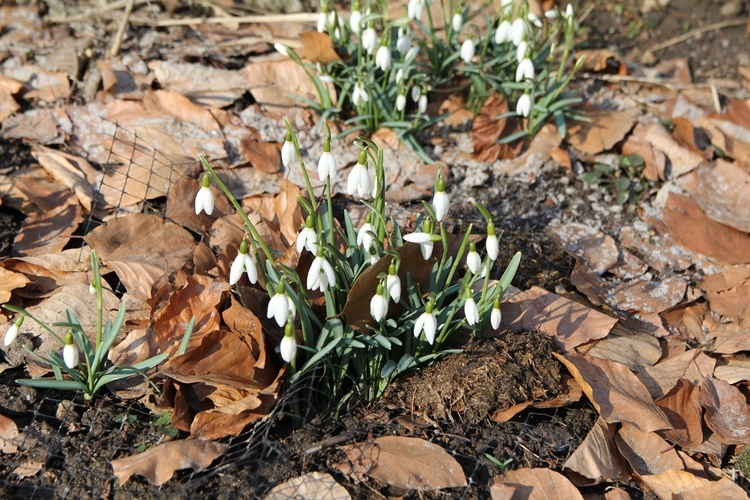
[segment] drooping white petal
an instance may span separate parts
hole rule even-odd
[[[394,275],[388,274],[386,278],[386,291],[388,295],[395,303],[399,303],[401,298],[401,281],[399,275]]]
[[[490,321],[492,328],[495,330],[499,329],[501,322],[502,318],[501,309],[494,307],[491,312]]]
[[[520,116],[528,117],[530,113],[531,107],[531,99],[529,94],[525,93],[519,98],[516,108],[516,113]]]
[[[77,367],[79,360],[79,353],[76,345],[71,343],[72,344],[66,344],[63,349],[63,359],[66,365],[69,369],[73,369]]]
[[[497,258],[499,254],[499,243],[498,239],[496,235],[489,235],[486,240],[485,247],[486,245],[486,251],[489,258],[494,262]]]
[[[274,318],[276,321],[279,327],[283,327],[286,323],[289,316],[289,308],[288,299],[284,293],[278,293],[272,297],[269,302],[267,312],[267,318]]]
[[[372,54],[376,51],[378,43],[378,39],[377,34],[374,28],[368,28],[363,31],[362,36],[362,44],[366,51],[370,54]]]
[[[466,299],[464,309],[464,313],[468,324],[472,326],[479,322],[479,314],[477,305],[473,298],[470,297]]]
[[[318,15],[317,22],[317,31],[321,33],[323,33],[326,31],[327,25],[328,16],[327,15],[324,11],[320,11]]]
[[[525,60],[528,49],[528,44],[526,41],[522,41],[518,46],[517,48],[516,55],[517,61],[520,63],[524,58]]]
[[[427,96],[428,95],[424,94],[420,96],[418,103],[418,108],[419,112],[423,114],[426,112],[427,108],[428,101]]]
[[[331,286],[335,286],[336,282],[335,275],[332,265],[324,258],[322,264],[323,274],[326,280],[326,287]],[[320,291],[325,291],[324,289]]]
[[[426,339],[430,345],[434,345],[435,336],[437,328],[437,320],[434,314],[428,314],[425,319],[423,328],[425,335]]]
[[[288,168],[292,163],[296,161],[297,157],[296,150],[293,143],[290,141],[285,141],[282,147],[281,155],[283,164],[285,168]]]
[[[420,244],[420,249],[423,256],[424,260],[428,260],[431,256],[434,248],[434,243],[431,241],[428,242]]]
[[[481,258],[478,253],[479,252],[474,251],[470,251],[467,255],[466,261],[468,269],[475,275],[479,270],[481,266]]]
[[[349,21],[350,27],[351,32],[357,35],[359,34],[361,29],[360,24],[361,18],[361,14],[357,9],[351,12]]]
[[[366,222],[359,230],[357,234],[357,245],[362,246],[364,250],[369,251],[373,247],[375,240],[374,234],[375,234],[374,226],[370,223]]]
[[[371,300],[370,305],[370,311],[371,315],[375,321],[379,321],[385,317],[387,313],[388,303],[387,299],[384,295],[376,293]]]
[[[403,236],[403,240],[414,243],[423,244],[429,242],[431,242],[432,236],[431,234],[421,232],[417,232],[409,234]]]
[[[244,267],[249,281],[253,284],[257,283],[258,277],[257,271],[254,260],[252,258],[249,254],[244,254]]]
[[[386,71],[391,62],[391,53],[389,48],[385,46],[380,46],[377,51],[376,56],[376,64],[382,71]]]
[[[511,34],[511,23],[507,20],[503,20],[498,27],[495,33],[495,43],[499,45],[507,42],[511,41],[510,32]]]
[[[322,264],[322,257],[316,257],[310,267],[307,278],[306,285],[308,290],[314,290],[319,288],[320,284],[320,276]]]
[[[284,45],[280,43],[276,42],[278,43],[274,43],[274,46],[275,50],[285,56],[289,57],[289,55],[288,48]]]
[[[510,40],[513,44],[517,46],[524,40],[526,33],[526,24],[521,18],[517,18],[512,24],[510,34]]]
[[[452,18],[452,27],[455,32],[460,32],[461,29],[463,25],[463,15],[460,13],[454,13],[453,17]]]
[[[318,165],[318,172],[320,181],[325,181],[329,176],[332,180],[336,177],[337,171],[337,165],[336,160],[334,156],[331,152],[323,152],[319,160]]]
[[[245,269],[245,262],[244,258],[247,254],[238,253],[232,264],[230,269],[229,282],[230,286],[235,285],[240,280],[241,276]]]
[[[399,94],[396,99],[395,106],[396,110],[400,112],[404,110],[406,105],[406,96],[403,94]]]
[[[398,36],[396,43],[396,47],[398,51],[402,56],[408,52],[411,47],[411,41],[410,37],[406,34],[402,34]]]
[[[414,85],[411,89],[411,97],[414,102],[417,102],[421,96],[422,95],[421,88],[419,85]]]
[[[470,63],[475,54],[475,45],[472,39],[469,38],[462,43],[460,54],[461,54],[461,58],[466,64]]]
[[[437,191],[434,195],[432,205],[435,212],[437,222],[438,221],[442,221],[449,209],[450,201],[449,197],[445,191]]]
[[[209,187],[202,186],[199,190],[196,196],[195,203],[195,212],[197,216],[201,211],[205,211],[207,215],[211,215],[214,209],[214,202],[215,202],[213,193]]]
[[[281,356],[284,361],[288,363],[292,362],[296,357],[297,349],[297,345],[296,340],[294,335],[288,336],[285,335],[282,339],[279,347]]]
[[[17,337],[19,332],[19,327],[14,323],[8,329],[5,334],[4,339],[4,346],[6,347],[10,345]]]

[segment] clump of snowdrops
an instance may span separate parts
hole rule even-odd
[[[125,378],[139,375],[147,377],[147,371],[161,363],[168,357],[169,353],[163,353],[131,365],[113,365],[108,360],[108,354],[118,336],[125,320],[126,302],[122,301],[114,322],[108,320],[104,322],[104,307],[102,283],[99,260],[96,252],[92,250],[90,256],[93,278],[88,290],[96,297],[96,326],[95,339],[94,344],[74,313],[67,309],[67,321],[49,324],[40,320],[24,309],[8,304],[2,305],[6,309],[17,313],[17,317],[4,335],[4,346],[8,347],[16,340],[26,317],[37,323],[62,345],[62,353],[52,350],[46,355],[37,353],[23,345],[24,351],[43,365],[52,369],[55,378],[17,379],[17,383],[37,388],[81,391],[85,399],[90,400],[107,384]],[[187,347],[195,322],[194,316],[189,323],[178,350],[178,354],[183,354]],[[61,337],[55,329],[66,331]]]
[[[524,131],[500,139],[507,143],[527,135],[534,135],[546,121],[555,120],[561,134],[565,135],[565,117],[579,117],[571,110],[581,99],[565,90],[583,60],[569,64],[575,41],[576,26],[572,7],[547,11],[540,17],[531,12],[526,1],[502,0],[494,17],[490,18],[485,11],[496,2],[489,2],[473,9],[459,1],[440,2],[440,19],[433,19],[432,0],[409,0],[404,17],[392,18],[385,0],[371,1],[352,0],[349,14],[337,11],[332,0],[322,0],[317,29],[330,35],[334,47],[341,58],[327,64],[306,62],[291,48],[276,43],[277,50],[302,65],[318,91],[319,103],[310,103],[324,118],[350,116],[348,133],[354,130],[375,130],[382,127],[393,129],[403,142],[426,158],[425,154],[414,138],[414,132],[431,125],[443,117],[430,115],[428,104],[437,91],[446,93],[467,91],[468,108],[477,112],[493,90],[504,95],[511,109],[508,115],[524,118]],[[335,106],[329,84],[335,88],[337,98]]]
[[[451,207],[442,176],[437,173],[433,203],[424,203],[424,213],[417,217],[416,230],[405,235],[395,220],[387,218],[385,169],[382,150],[366,138],[355,141],[359,158],[349,174],[346,193],[360,199],[368,211],[364,222],[356,228],[347,209],[341,222],[333,218],[331,189],[339,167],[331,147],[329,130],[318,165],[318,176],[326,184],[322,195],[315,196],[292,125],[285,119],[287,132],[281,155],[286,168],[300,167],[307,185],[307,197],[298,198],[306,219],[296,240],[296,251],[314,256],[309,269],[291,267],[282,263],[282,259],[264,243],[253,223],[204,157],[200,157],[206,172],[196,199],[196,212],[212,213],[214,201],[211,185],[215,183],[242,216],[246,232],[230,270],[229,282],[236,285],[244,272],[251,283],[265,289],[270,298],[266,313],[283,333],[279,347],[281,358],[290,364],[293,382],[312,367],[325,366],[334,374],[329,396],[341,404],[356,393],[368,401],[379,398],[390,381],[403,372],[431,363],[441,355],[452,351],[446,348],[447,341],[459,330],[470,329],[480,336],[487,327],[500,328],[502,299],[520,263],[520,254],[514,255],[498,282],[490,279],[500,258],[497,232],[487,209],[476,203],[487,224],[483,255],[478,252],[471,224],[457,242],[458,251],[450,252],[452,240],[443,222]]]

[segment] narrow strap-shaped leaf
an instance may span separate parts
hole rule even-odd
[[[196,320],[196,316],[192,316],[191,320],[189,322],[178,350],[178,355],[184,354],[188,346],[191,336],[193,332]]]
[[[84,384],[80,382],[71,380],[40,379],[39,379],[17,379],[15,382],[19,384],[37,388],[51,389],[87,391],[88,387]]]

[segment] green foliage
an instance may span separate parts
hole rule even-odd
[[[583,174],[582,178],[584,182],[594,185],[608,185],[618,204],[638,203],[644,195],[648,186],[648,181],[641,176],[645,165],[642,156],[635,154],[626,156],[622,155],[619,158],[619,169],[603,164],[594,164],[592,170]]]

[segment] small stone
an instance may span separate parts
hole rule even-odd
[[[723,5],[720,10],[720,15],[724,17],[732,17],[737,15],[741,12],[742,8],[742,3],[738,0],[730,0]]]

